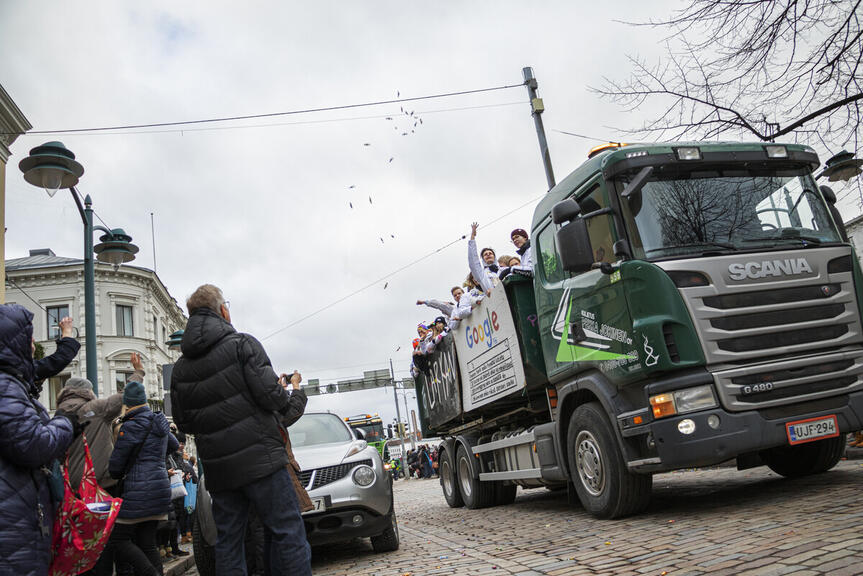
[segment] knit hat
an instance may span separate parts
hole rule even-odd
[[[123,394],[123,404],[129,407],[146,404],[146,393],[143,384],[133,381],[126,384]]]
[[[517,235],[524,237],[526,239],[530,238],[529,237],[527,233],[524,229],[517,228],[512,231],[510,237],[511,235],[511,238]]]
[[[64,389],[77,389],[81,390],[92,391],[93,387],[92,383],[88,380],[84,378],[76,377],[70,377],[64,385]]]

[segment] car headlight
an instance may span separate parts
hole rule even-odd
[[[352,476],[354,483],[362,487],[370,486],[375,480],[376,476],[374,470],[370,467],[366,465],[361,465],[356,468],[353,473]]]
[[[717,403],[711,385],[704,385],[656,395],[650,397],[650,402],[655,419],[659,418],[716,407]]]

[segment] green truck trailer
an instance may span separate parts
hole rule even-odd
[[[549,191],[536,208],[532,222],[533,278],[511,275],[444,339],[417,380],[423,434],[443,437],[438,462],[443,494],[450,506],[484,507],[513,501],[518,486],[573,489],[586,510],[598,517],[613,518],[643,511],[649,503],[653,473],[736,460],[739,469],[765,465],[787,478],[831,469],[843,455],[845,433],[863,428],[863,331],[860,311],[863,283],[860,266],[835,209],[835,194],[815,181],[820,160],[810,147],[792,144],[676,143],[609,147],[597,153]]]

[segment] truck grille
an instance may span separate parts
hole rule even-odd
[[[660,266],[669,271],[699,270],[710,278],[710,286],[680,288],[700,339],[708,367],[714,374],[720,399],[728,410],[743,410],[793,403],[803,399],[822,398],[863,388],[863,355],[860,316],[850,266],[833,266],[841,259],[850,259],[850,247],[826,247],[770,254],[775,258],[805,258],[812,270],[811,274],[782,275],[731,280],[728,265],[751,261],[768,260],[769,256],[751,253],[705,259],[662,262]]]
[[[372,460],[363,460],[309,470],[300,471],[300,482],[308,490],[312,490],[333,482],[344,477],[357,466],[362,465],[372,466]]]
[[[721,401],[730,410],[745,410],[779,406],[784,404],[827,397],[851,392],[861,389],[861,377],[863,373],[863,349],[849,352],[840,352],[819,356],[805,356],[752,366],[741,367],[713,373]]]

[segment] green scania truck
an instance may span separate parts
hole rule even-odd
[[[863,428],[863,330],[860,311],[863,283],[860,267],[840,221],[831,189],[817,184],[818,155],[806,145],[765,143],[674,143],[606,147],[551,189],[536,208],[532,222],[533,277],[510,275],[443,339],[417,380],[423,434],[443,437],[438,460],[442,490],[449,505],[476,508],[512,502],[518,487],[571,488],[587,511],[598,517],[613,518],[643,511],[649,503],[653,473],[720,463],[734,459],[740,469],[764,465],[787,478],[831,469],[843,455],[845,433]]]

